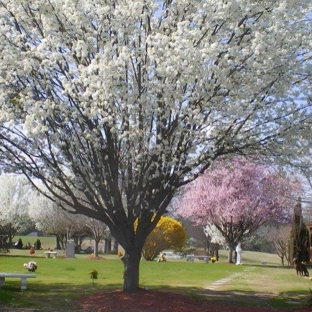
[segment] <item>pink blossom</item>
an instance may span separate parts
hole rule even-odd
[[[299,184],[291,180],[286,178],[280,173],[267,166],[257,164],[240,157],[238,157],[230,162],[224,160],[216,162],[213,167],[200,177],[188,185],[177,213],[185,218],[189,218],[198,224],[204,225],[209,224],[216,226],[231,248],[265,223],[270,221],[285,222],[289,220],[293,203],[293,197],[299,189]]]

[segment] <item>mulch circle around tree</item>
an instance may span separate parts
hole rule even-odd
[[[276,308],[268,306],[258,306],[252,303],[252,299],[244,304],[234,304],[231,302],[226,300],[222,303],[211,300],[201,300],[193,299],[187,296],[169,291],[147,290],[142,289],[136,292],[126,293],[120,290],[110,291],[84,297],[72,303],[79,311],[106,312],[155,312],[159,311],[184,312],[206,311],[210,312],[288,312],[292,311],[311,312],[312,308],[308,306],[300,308],[296,307],[292,308]]]

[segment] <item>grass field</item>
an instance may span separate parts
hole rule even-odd
[[[209,290],[213,283],[224,278],[229,278],[228,282],[222,285],[215,291],[215,295],[224,291],[234,294],[239,301],[245,294],[271,294],[268,300],[275,301],[277,306],[289,306],[289,300],[301,303],[305,302],[312,286],[310,279],[296,276],[295,271],[292,267],[286,267],[279,266],[280,259],[275,255],[243,251],[242,259],[244,265],[238,266],[226,263],[226,251],[220,251],[220,261],[213,264],[197,261],[190,263],[183,259],[179,260],[169,260],[164,263],[159,263],[142,260],[140,268],[140,286],[147,288],[160,289],[173,289],[178,292],[196,295]],[[36,272],[37,278],[28,280],[28,289],[24,292],[20,292],[20,281],[16,279],[7,279],[4,287],[0,288],[0,310],[2,305],[10,305],[42,309],[47,300],[56,308],[60,307],[65,308],[70,306],[71,300],[89,294],[102,291],[106,289],[118,289],[122,288],[123,265],[116,255],[103,255],[102,260],[92,260],[86,255],[78,255],[73,260],[62,257],[56,259],[50,258],[44,258],[44,250],[36,251],[35,255],[30,255],[28,250],[20,250],[12,249],[9,255],[0,255],[0,272],[6,272],[23,273],[27,272],[23,266],[24,263],[32,260],[37,262],[38,268]],[[89,273],[94,269],[99,272],[98,278],[93,286]],[[42,244],[51,244],[40,237]],[[261,262],[266,262],[266,265],[261,265]]]

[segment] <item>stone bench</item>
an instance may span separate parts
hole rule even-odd
[[[20,278],[21,280],[21,289],[22,291],[27,289],[27,278],[35,278],[36,276],[35,274],[31,274],[13,273],[0,273],[0,287],[2,287],[5,283],[5,278]]]
[[[186,257],[189,262],[194,262],[195,259],[202,260],[207,263],[208,263],[211,258],[210,256],[200,255],[187,255]]]
[[[45,253],[47,258],[51,258],[50,257],[52,254],[53,258],[57,258],[57,252],[55,251],[47,251],[43,252]]]

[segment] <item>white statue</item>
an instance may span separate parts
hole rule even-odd
[[[236,247],[237,258],[236,259],[236,265],[242,264],[241,263],[241,256],[242,250],[241,245],[239,242],[238,245]]]

